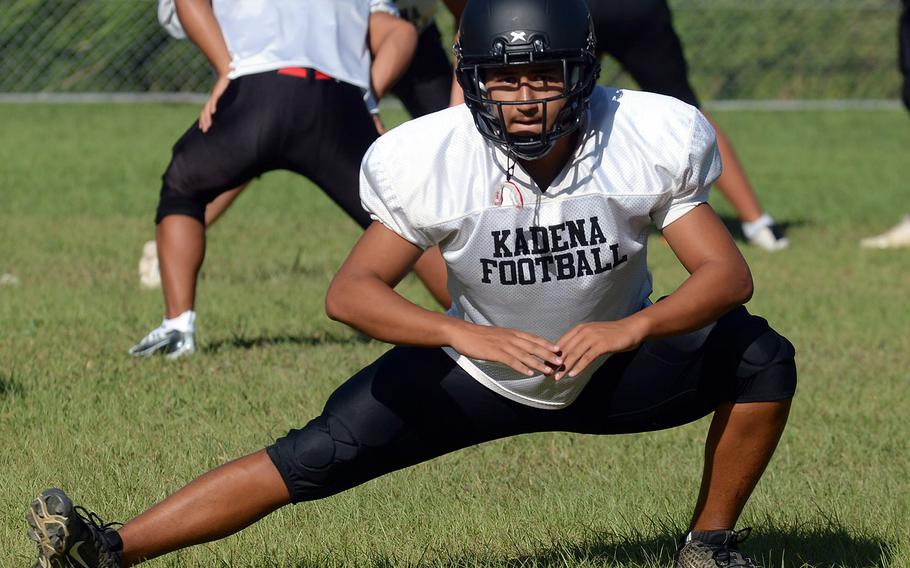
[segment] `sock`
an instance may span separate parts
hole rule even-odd
[[[694,530],[687,533],[683,538],[683,542],[694,540],[708,544],[726,544],[733,532],[732,530],[720,530],[702,531]]]
[[[764,213],[759,218],[753,221],[741,223],[744,236],[750,240],[754,238],[761,229],[768,227],[774,224],[773,218],[768,213]]]
[[[162,327],[169,329],[174,329],[183,332],[194,332],[196,315],[193,310],[187,310],[176,317],[169,319],[165,318],[162,323]]]

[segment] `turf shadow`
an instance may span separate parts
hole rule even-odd
[[[217,353],[222,351],[239,349],[244,350],[273,346],[284,346],[288,345],[310,347],[332,345],[359,345],[373,341],[369,337],[361,335],[338,335],[321,333],[312,335],[267,335],[252,337],[237,336],[217,340],[206,343],[202,350],[205,353]]]
[[[808,527],[789,529],[768,528],[756,531],[742,546],[742,550],[764,568],[805,567],[890,567],[892,563],[891,546],[885,540],[855,535],[840,527]],[[495,560],[487,564],[514,568],[538,567],[579,564],[599,566],[672,566],[678,534],[667,531],[656,535],[620,538],[611,534],[595,535],[579,543],[557,543],[530,555],[507,559]],[[463,565],[486,564],[467,561]]]
[[[466,567],[539,568],[558,566],[609,566],[672,568],[678,532],[663,529],[659,534],[621,536],[600,532],[578,542],[556,542],[540,546],[534,553],[511,556],[486,556],[481,553],[455,554],[449,555],[430,551],[427,557],[415,561],[379,555],[361,565],[371,568],[404,567]],[[763,568],[848,567],[853,568],[866,567],[883,568],[892,566],[893,560],[890,545],[883,540],[853,535],[843,528],[806,527],[790,529],[769,529],[754,533],[741,548]],[[296,568],[311,568],[321,563],[309,561],[296,564]]]
[[[721,215],[720,217],[725,226],[736,241],[745,242],[745,237],[743,233],[741,223],[739,219],[735,217],[726,215]],[[802,219],[795,219],[791,220],[776,220],[777,226],[781,228],[785,234],[792,228],[805,226],[809,224],[809,221]]]
[[[17,380],[12,372],[0,374],[0,400],[11,398],[25,398],[26,390],[22,383]]]
[[[720,219],[736,242],[746,242],[742,229],[741,223],[738,218],[726,215],[720,215]],[[776,221],[776,224],[783,230],[785,234],[792,228],[805,226],[811,223],[804,219],[794,219],[792,220]],[[660,231],[652,224],[649,229],[651,234],[660,235]]]

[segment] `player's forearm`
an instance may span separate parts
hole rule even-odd
[[[379,340],[394,344],[428,347],[437,347],[451,344],[451,335],[459,320],[423,308],[405,299],[387,284],[378,278],[367,276],[340,276],[333,281],[327,293],[326,302],[326,313],[331,319],[345,323]]]
[[[371,67],[371,79],[374,93],[377,99],[381,99],[407,70],[413,58],[417,44],[417,32],[413,25],[406,21],[386,13],[378,12],[372,14],[370,18],[370,46],[373,59]]]
[[[227,76],[230,70],[231,57],[220,27],[214,14],[210,0],[176,0],[176,6],[179,19],[187,35],[199,48],[207,58],[219,76]]]
[[[744,304],[751,298],[753,287],[751,275],[746,264],[735,264],[719,261],[707,263],[696,270],[690,276],[678,289],[662,300],[630,316],[629,320],[644,329],[646,339],[653,339],[681,334],[698,329],[715,321],[734,307]]]

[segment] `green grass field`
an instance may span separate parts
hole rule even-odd
[[[153,213],[170,146],[198,111],[192,106],[143,105],[77,106],[0,105],[0,273],[14,273],[22,282],[0,290],[0,566],[30,566],[33,545],[24,536],[26,503],[45,486],[59,485],[107,520],[126,520],[209,468],[259,448],[315,415],[335,386],[386,349],[325,318],[322,308],[324,289],[359,232],[312,184],[285,172],[264,175],[213,230],[199,291],[201,353],[185,361],[132,360],[126,349],[159,322],[162,312],[160,293],[139,291],[136,270],[142,243],[153,235]],[[787,433],[740,524],[757,529],[744,548],[765,566],[910,567],[910,251],[861,251],[856,241],[889,226],[910,209],[909,118],[902,112],[715,113],[731,135],[767,208],[789,227],[793,249],[776,255],[745,249],[757,286],[749,308],[765,316],[797,345],[801,381]],[[670,431],[617,438],[556,434],[526,436],[475,447],[383,478],[336,497],[279,511],[240,535],[149,563],[154,567],[489,566],[670,566],[675,536],[686,526],[697,488],[706,421]],[[685,275],[667,248],[655,237],[650,251],[658,295],[672,290]],[[408,297],[429,307],[430,298],[412,278],[400,286]],[[730,211],[716,194],[711,202],[728,217]]]

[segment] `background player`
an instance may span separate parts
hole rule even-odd
[[[379,117],[378,102],[390,91],[400,100],[407,111],[414,118],[464,102],[460,88],[454,80],[453,67],[441,42],[441,35],[434,19],[440,4],[439,0],[371,0],[370,45],[375,60],[372,67],[373,83],[373,98],[369,107],[380,135],[386,131]],[[240,187],[224,194],[211,203],[206,210],[207,227],[219,218],[244,188]],[[445,4],[458,22],[465,0],[445,0]],[[409,33],[417,32],[416,46],[410,46],[411,38],[401,30],[403,22],[410,22]],[[410,47],[414,57],[403,57]],[[154,259],[154,250],[143,256]],[[140,267],[140,275],[148,271]],[[379,65],[378,58],[387,62]]]
[[[401,18],[392,0],[371,0],[368,39],[372,61],[370,68],[371,90],[365,93],[365,103],[372,116],[378,133],[383,134],[386,129],[379,118],[378,102],[411,64],[417,44],[417,33],[413,25]],[[141,287],[147,289],[161,288],[161,281],[156,241],[145,242],[138,269]],[[221,217],[245,188],[247,183],[223,192],[207,205],[205,211],[205,225],[207,230]],[[158,17],[160,24],[175,39],[185,39],[186,35],[178,16],[173,0],[159,0]]]
[[[193,125],[175,145],[172,160],[165,173],[156,219],[156,240],[166,307],[165,321],[129,350],[134,357],[163,353],[172,359],[195,351],[195,285],[205,252],[206,206],[226,192],[237,192],[253,178],[273,169],[290,169],[313,180],[363,228],[370,222],[357,197],[356,178],[361,156],[378,134],[363,102],[363,94],[370,89],[370,54],[366,43],[370,0],[295,1],[256,0],[255,9],[241,10],[229,3],[212,4],[207,0],[176,0],[179,19],[189,38],[200,47],[219,75],[210,97],[203,108],[197,125]],[[447,305],[444,268],[435,250],[414,269],[442,304]],[[335,30],[335,37],[320,30]]]
[[[633,78],[641,89],[675,97],[696,107],[701,106],[689,82],[687,65],[680,41],[672,25],[672,16],[666,0],[588,0],[598,39],[598,50],[615,58]],[[763,210],[729,139],[720,127],[703,111],[715,129],[725,171],[717,181],[717,186],[735,210],[741,222],[743,233],[749,243],[769,251],[785,249],[789,244],[782,230],[768,213]]]
[[[393,87],[391,91],[399,98],[410,115],[415,118],[444,109],[449,106],[464,102],[461,90],[454,78],[453,67],[449,58],[450,46],[444,46],[435,18],[440,4],[439,0],[396,0],[395,3],[403,18],[411,22],[419,32],[418,43],[414,58],[407,70]],[[444,0],[444,3],[453,15],[457,26],[464,8],[465,0]]]
[[[910,111],[910,0],[902,0],[903,7],[899,21],[899,66],[902,77],[902,99],[906,108]],[[896,225],[882,234],[862,239],[860,243],[864,248],[882,249],[910,247],[910,214],[908,214]]]
[[[680,544],[678,567],[753,566],[735,547],[746,534],[732,529],[773,452],[785,425],[796,381],[793,345],[740,305],[753,293],[749,270],[721,221],[706,203],[708,188],[721,169],[711,126],[696,109],[673,98],[647,93],[594,87],[599,68],[584,0],[562,0],[559,11],[548,11],[549,0],[469,0],[461,25],[458,74],[468,104],[409,122],[379,139],[364,158],[360,193],[374,220],[334,279],[325,301],[329,315],[397,346],[339,387],[327,402],[323,414],[266,449],[212,470],[116,531],[91,515],[79,516],[62,490],[47,490],[33,502],[28,518],[41,562],[61,562],[77,546],[88,567],[130,565],[180,548],[230,535],[287,503],[324,498],[386,473],[474,444],[516,434],[546,431],[615,434],[675,427],[714,412],[706,445],[703,481],[689,530]],[[397,295],[393,288],[428,248],[438,243],[448,264],[453,305],[449,316],[426,310]],[[650,222],[656,223],[690,275],[674,293],[653,305],[646,253]]]

